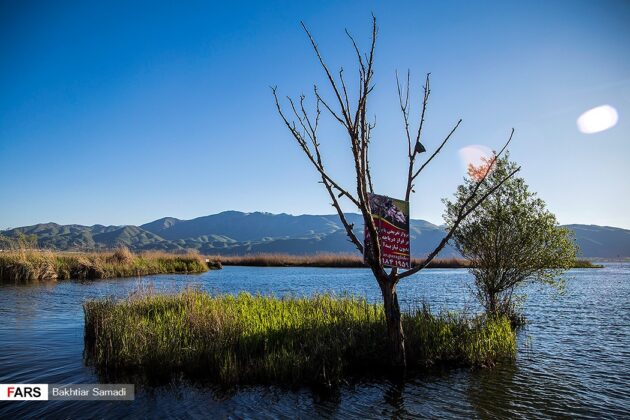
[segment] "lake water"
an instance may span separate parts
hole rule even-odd
[[[0,418],[48,417],[80,418],[85,416],[114,418],[137,417],[185,418],[192,417],[270,417],[341,417],[379,418],[384,417],[593,417],[630,418],[630,264],[612,263],[601,269],[572,270],[566,275],[569,279],[565,295],[559,297],[547,289],[529,288],[525,312],[531,324],[519,333],[519,351],[515,362],[506,362],[493,369],[455,369],[423,374],[401,384],[384,380],[358,383],[342,387],[338,393],[323,397],[308,389],[289,390],[273,387],[251,387],[229,391],[179,382],[157,387],[136,387],[136,400],[128,402],[52,401],[0,402]],[[87,282],[69,281],[18,286],[0,284],[0,383],[98,383],[98,376],[83,361],[83,322],[82,303],[87,299],[110,296],[123,297],[139,287],[150,287],[160,291],[170,292],[193,286],[215,293],[234,293],[244,290],[253,293],[306,295],[324,291],[353,293],[375,301],[380,299],[377,285],[367,270],[353,269],[227,267],[222,270],[193,276],[169,275]],[[399,288],[402,309],[427,301],[434,311],[449,309],[473,312],[479,310],[469,291],[471,277],[464,269],[431,269],[402,281]]]

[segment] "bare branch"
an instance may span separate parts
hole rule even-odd
[[[349,239],[356,247],[362,255],[364,251],[363,246],[360,240],[356,236],[353,231],[353,225],[349,224],[341,208],[338,200],[344,193],[339,193],[338,197],[333,190],[333,187],[323,174],[322,176],[322,181],[332,201],[332,205],[337,212],[343,226]],[[319,148],[319,144],[317,141],[316,133],[319,119],[321,112],[319,106],[320,101],[318,100],[316,107],[316,115],[315,124],[313,128],[313,144],[316,155],[316,159],[319,166],[322,168],[324,167]],[[303,111],[304,113],[304,108],[302,106]]]
[[[369,145],[369,138],[371,131],[366,119],[367,105],[367,100],[369,95],[373,88],[371,81],[373,73],[374,52],[377,33],[376,19],[373,15],[372,37],[370,51],[366,58],[367,65],[362,83],[361,95],[359,99],[357,111],[358,119],[355,123],[356,128],[353,134],[356,136],[353,140],[356,144],[357,148],[353,150],[355,161],[355,167],[357,178],[357,191],[359,200],[362,204],[361,210],[366,228],[370,236],[372,255],[367,256],[370,267],[377,277],[385,278],[386,274],[381,263],[381,250],[375,225],[371,215],[371,211],[368,198],[367,157]]]
[[[370,193],[374,193],[374,191],[371,174],[370,169],[369,158],[368,153],[369,149],[368,147],[371,140],[371,133],[372,129],[376,126],[376,121],[373,124],[368,124],[368,132],[367,134],[368,140],[366,144],[365,161],[365,170],[367,178],[368,185]]]
[[[314,91],[317,102],[318,113],[314,123],[305,109],[304,98],[300,97],[300,104],[288,99],[296,121],[291,123],[283,112],[278,100],[275,88],[272,89],[279,114],[306,155],[318,172],[344,227],[349,238],[361,252],[365,253],[365,249],[352,230],[353,226],[349,224],[339,205],[338,199],[345,195],[361,211],[366,229],[371,238],[372,250],[366,257],[370,267],[379,280],[386,281],[387,275],[380,261],[380,247],[375,225],[371,215],[368,194],[373,188],[369,167],[369,147],[373,126],[366,119],[368,98],[374,87],[372,82],[375,46],[377,33],[376,19],[373,15],[372,38],[369,53],[363,57],[353,37],[347,32],[357,55],[359,70],[359,79],[358,94],[355,113],[351,115],[350,97],[342,68],[339,73],[339,79],[335,79],[324,61],[317,44],[305,24],[302,25],[333,90],[338,104],[329,104],[319,93],[315,85]],[[347,130],[355,165],[356,179],[356,198],[332,180],[325,170],[320,153],[316,130],[318,122],[320,104]],[[296,124],[300,126],[303,132],[299,131]],[[310,145],[306,143],[310,139]]]
[[[322,57],[317,44],[306,26],[303,21],[301,24],[307,35],[317,56],[319,61],[327,76],[337,99],[341,108],[344,119],[348,128],[353,125],[349,114],[349,110],[346,109],[339,90],[336,83]]]
[[[300,101],[300,107],[302,115],[308,126],[308,130],[311,134],[309,136],[313,143],[314,147],[318,147],[316,139],[316,135],[318,124],[320,112],[319,105],[320,101],[318,99],[316,102],[316,115],[315,124],[313,125],[305,109],[304,104],[305,96],[301,94]]]
[[[498,153],[494,155],[493,159],[489,163],[481,179],[475,185],[472,192],[460,207],[455,221],[448,233],[438,245],[427,257],[423,264],[417,266],[405,272],[398,275],[398,280],[416,273],[424,268],[435,258],[448,242],[461,222],[488,197],[517,172],[521,169],[519,167],[494,186],[467,210],[468,205],[474,200],[479,189],[484,184],[496,161],[505,150],[513,138],[514,130],[513,128],[507,141]]]
[[[338,116],[338,115],[328,104],[319,94],[316,84],[314,87],[314,93],[316,97],[324,106],[336,120],[344,126],[348,130],[350,130],[350,128],[342,118]]]
[[[418,145],[420,145],[427,107],[430,94],[430,73],[427,73],[423,88],[424,92],[418,128],[413,146],[409,131],[409,121],[408,123],[409,110],[407,106],[408,100],[410,80],[408,72],[407,87],[407,96],[403,113],[405,124],[405,129],[407,137],[409,161],[407,183],[405,193],[405,200],[408,201],[413,190],[413,182],[420,172],[422,168],[414,173],[415,160],[418,154],[425,150],[419,151]],[[460,119],[457,125],[423,166],[424,167],[434,156],[438,154],[441,149],[453,133],[461,121]],[[399,97],[401,96],[399,88]]]
[[[415,179],[420,173],[431,161],[441,150],[443,147],[448,141],[457,129],[461,123],[463,119],[459,119],[455,126],[453,128],[445,138],[438,148],[435,151],[423,164],[414,174],[412,179]]]
[[[425,81],[424,90],[423,102],[419,125],[416,138],[416,142],[420,141],[422,131],[425,118],[425,114],[427,107],[430,94],[430,74],[432,73],[427,73]]]
[[[408,144],[408,156],[411,160],[412,156],[412,150],[411,137],[409,127],[409,115],[408,106],[410,86],[409,85],[410,77],[410,73],[408,69],[407,76],[407,82],[405,90],[405,98],[403,102],[403,94],[400,83],[397,70],[395,74],[400,107],[403,118],[405,132]]]
[[[299,122],[303,129],[305,134],[312,140],[310,141],[314,141],[313,134],[313,133],[309,131],[306,126],[304,121],[298,112],[291,97],[287,97],[288,102],[289,100],[290,106],[295,116]],[[300,95],[300,103],[303,108],[304,95]],[[302,137],[303,139],[303,134]]]
[[[346,105],[349,114],[351,112],[351,108],[349,103],[349,99],[345,82],[343,76],[343,68],[341,68],[339,72],[339,76],[342,86],[342,88]]]
[[[352,43],[359,63],[359,69],[363,76],[365,75],[365,66],[359,49],[355,40],[348,30],[346,29],[345,28],[345,32],[347,36],[348,36]]]
[[[350,240],[356,247],[358,251],[362,254],[364,253],[364,248],[362,243],[356,236],[353,231],[353,225],[348,222],[340,206],[337,198],[331,186],[323,176],[322,181],[328,193],[332,200],[332,205],[337,212],[341,222],[344,227],[346,233]]]
[[[500,151],[496,154],[495,155],[490,164],[489,167],[490,168],[493,166],[496,161],[505,150],[508,146],[512,140],[515,131],[513,127],[511,130],[511,133],[508,140],[504,145]]]
[[[436,248],[430,253],[422,264],[398,275],[398,280],[412,275],[427,267],[430,263],[446,245],[463,220],[509,179],[521,169],[518,167],[509,174],[487,192],[467,210],[459,215],[452,227]],[[476,194],[472,193],[461,208],[464,209],[471,199]]]
[[[337,212],[341,222],[345,229],[350,241],[355,245],[360,253],[363,254],[363,246],[360,240],[356,236],[353,231],[353,225],[348,223],[337,199],[344,195],[341,192],[337,197],[333,189],[333,187],[323,174],[322,176],[322,182],[332,200],[332,205]],[[301,108],[305,118],[312,131],[313,146],[315,151],[317,163],[322,169],[324,166],[319,149],[319,144],[317,140],[317,130],[319,119],[321,112],[319,105],[321,101],[318,98],[316,105],[316,117],[314,126],[311,124],[303,105],[303,98],[302,96],[301,104]]]
[[[350,200],[354,204],[358,207],[360,207],[360,202],[331,178],[325,171],[323,166],[314,157],[303,136],[296,128],[294,123],[289,122],[281,108],[277,94],[277,88],[272,87],[272,92],[274,97],[277,110],[282,119],[308,158],[321,175],[333,187]],[[292,104],[292,109],[296,109]],[[318,147],[316,152],[318,154]],[[314,144],[317,144],[316,140]]]

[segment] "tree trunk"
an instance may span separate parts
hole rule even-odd
[[[487,310],[489,314],[494,315],[498,314],[497,313],[497,297],[495,292],[491,290],[489,291],[488,292],[488,306]]]
[[[406,367],[405,341],[399,304],[397,299],[396,284],[387,280],[379,282],[383,298],[391,356],[391,360],[393,367],[402,368]]]

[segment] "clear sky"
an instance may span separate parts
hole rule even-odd
[[[630,1],[425,1],[147,2],[68,2],[3,0],[0,4],[0,228],[47,222],[90,224],[139,224],[165,216],[191,218],[227,210],[321,214],[334,212],[318,179],[276,114],[269,86],[277,84],[281,95],[308,93],[317,82],[325,94],[331,94],[299,23],[303,19],[313,32],[331,68],[345,67],[347,78],[354,74],[353,51],[342,30],[347,27],[366,48],[373,11],[380,30],[377,44],[374,91],[370,111],[378,121],[371,150],[376,192],[396,197],[403,196],[406,146],[396,96],[394,71],[411,69],[415,103],[419,102],[423,73],[432,72],[432,94],[424,142],[430,152],[458,118],[464,119],[460,130],[418,182],[411,204],[412,217],[442,223],[442,198],[450,196],[465,174],[458,150],[470,145],[501,146],[513,126],[516,130],[510,155],[522,165],[522,175],[563,223],[580,223],[630,227]],[[322,126],[322,147],[333,175],[348,186],[353,182],[349,145],[340,130],[329,121]],[[607,103],[618,111],[618,124],[612,128],[596,134],[581,134],[575,121],[584,111]]]

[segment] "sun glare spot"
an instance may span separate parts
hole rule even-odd
[[[468,175],[474,179],[480,179],[486,171],[489,163],[492,159],[494,155],[491,149],[482,145],[470,145],[459,150],[459,155],[462,162],[467,171]]]
[[[618,114],[615,108],[609,105],[603,105],[591,109],[583,113],[577,120],[578,129],[583,133],[590,134],[604,131],[613,127],[618,123]]]
[[[481,145],[472,145],[459,149],[459,155],[461,160],[466,170],[470,165],[477,166],[481,165],[485,159],[491,158],[493,156],[493,152],[489,147]]]

